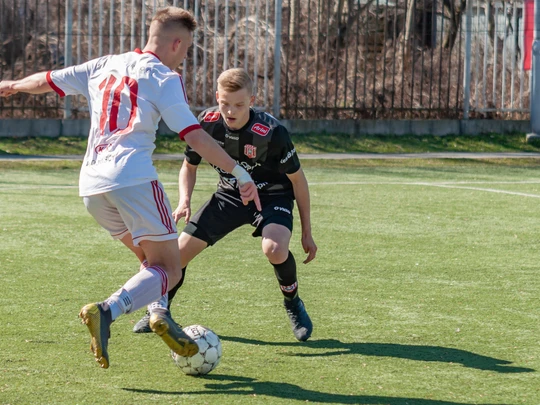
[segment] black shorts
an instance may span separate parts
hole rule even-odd
[[[240,226],[248,224],[256,228],[251,236],[257,237],[262,235],[262,229],[267,225],[272,223],[286,226],[292,233],[293,227],[293,216],[294,200],[288,196],[261,196],[262,212],[257,211],[254,203],[250,202],[247,206],[243,205],[238,193],[225,192],[218,190],[194,215],[182,231],[212,245]]]

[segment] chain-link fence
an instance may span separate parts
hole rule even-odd
[[[188,59],[178,68],[184,78],[192,109],[198,111],[213,104],[217,77],[222,70],[231,67],[244,67],[254,79],[258,106],[286,118],[394,118],[529,118],[529,72],[523,70],[523,3],[473,0],[284,0],[46,0],[0,0],[0,77],[4,79],[19,78],[35,71],[53,69],[85,61],[107,53],[121,53],[145,45],[149,20],[157,9],[169,5],[184,7],[194,13],[199,24]],[[84,118],[88,114],[85,100],[78,98],[61,99],[51,94],[39,96],[20,95],[0,101],[0,117],[61,117]]]

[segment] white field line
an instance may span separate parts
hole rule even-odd
[[[453,182],[449,181],[443,182],[384,182],[362,181],[328,182],[309,182],[310,186],[343,185],[379,185],[422,186],[479,191],[535,198],[540,198],[540,195],[489,188],[475,187],[469,185],[493,185],[516,184],[540,184],[540,180],[524,180],[522,181],[459,181]],[[0,180],[0,191],[19,190],[52,189],[77,189],[79,185],[29,185],[3,184]],[[196,185],[203,186],[214,186],[217,182],[200,182]],[[163,186],[176,186],[177,182],[165,182]]]
[[[540,198],[540,195],[503,190],[488,188],[464,186],[468,184],[479,184],[493,185],[516,184],[540,184],[540,180],[525,180],[527,181],[503,182],[475,181],[468,182],[466,181],[450,182],[436,182],[432,183],[428,182],[404,182],[402,183],[398,182],[394,183],[374,182],[323,182],[325,183],[309,182],[310,186],[313,185],[400,185],[423,186],[444,188],[457,189],[463,189],[467,190],[488,192],[511,195],[535,198]]]
[[[509,184],[540,184],[540,179],[538,180],[510,181],[445,181],[441,182],[439,181],[431,183],[432,182],[382,182],[366,181],[322,182],[309,182],[309,185],[378,185],[431,185],[435,186],[440,185],[459,185],[482,184],[495,185],[502,184],[500,185]]]
[[[540,195],[517,192],[512,191],[478,187],[469,187],[463,185],[470,184],[484,184],[488,185],[511,184],[540,184],[540,180],[534,180],[530,181],[502,182],[475,181],[467,182],[468,181],[450,182],[436,182],[432,183],[428,182],[397,182],[393,183],[391,182],[387,183],[383,182],[323,182],[325,183],[312,182],[308,183],[311,185],[399,185],[422,186],[456,189],[463,189],[467,190],[488,192],[511,195],[535,198],[540,198]]]
[[[76,185],[25,185],[7,184],[3,184],[0,180],[0,191],[19,190],[24,190],[47,189],[76,189],[79,187]]]
[[[495,193],[513,195],[527,197],[536,198],[540,198],[540,195],[524,193],[496,189],[476,187],[454,186],[446,184],[428,183],[415,183],[418,185],[434,187],[446,188],[455,189],[460,189],[476,191],[490,192]]]

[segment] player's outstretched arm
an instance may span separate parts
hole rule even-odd
[[[312,236],[310,214],[310,197],[307,179],[301,167],[299,170],[292,174],[286,174],[291,181],[298,208],[301,223],[302,233],[301,241],[304,251],[308,254],[307,258],[303,261],[304,265],[316,258],[317,248]]]
[[[183,217],[186,224],[189,222],[191,214],[191,198],[196,181],[196,174],[198,166],[188,163],[185,158],[179,173],[179,205],[173,213],[173,219],[177,222]]]
[[[47,72],[39,72],[19,80],[8,80],[0,81],[0,97],[8,97],[20,92],[32,94],[40,94],[53,91],[47,80]]]
[[[196,129],[185,135],[184,139],[199,155],[210,163],[221,168],[236,177],[238,182],[241,196],[244,204],[246,204],[250,201],[254,201],[258,210],[262,210],[258,194],[258,190],[249,173],[235,162],[215,141],[208,133],[201,129]]]

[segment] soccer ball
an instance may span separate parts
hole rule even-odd
[[[173,361],[185,374],[192,375],[202,375],[207,374],[215,368],[219,364],[222,353],[222,346],[219,338],[212,330],[200,325],[192,325],[183,328],[183,331],[195,341],[199,348],[199,352],[195,355],[191,357],[184,357],[172,352]]]

